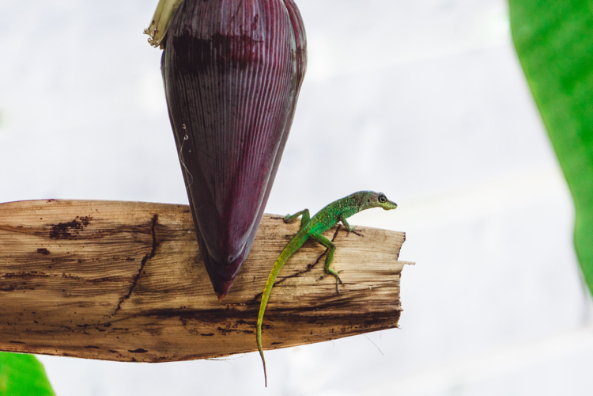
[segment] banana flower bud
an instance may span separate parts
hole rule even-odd
[[[240,267],[250,252],[281,158],[289,133],[306,67],[306,40],[304,27],[299,11],[292,0],[161,0],[147,33],[151,35],[150,44],[164,48],[161,65],[168,108],[201,253],[216,294],[221,299],[227,294]]]

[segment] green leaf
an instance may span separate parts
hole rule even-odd
[[[593,2],[589,0],[544,1],[540,0],[509,0],[512,35],[520,61],[572,194],[575,207],[575,247],[587,285],[593,294]]]
[[[42,365],[33,355],[17,354],[0,352],[0,396],[55,396]]]

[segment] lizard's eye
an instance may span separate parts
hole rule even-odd
[[[386,203],[387,201],[387,199],[385,195],[380,195],[378,199],[380,203]]]

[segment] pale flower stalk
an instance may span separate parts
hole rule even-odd
[[[154,47],[158,47],[163,48],[161,43],[169,27],[175,13],[175,12],[183,0],[160,0],[148,28],[143,32],[151,37],[147,41]]]

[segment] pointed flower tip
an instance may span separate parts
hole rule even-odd
[[[233,280],[229,281],[222,281],[215,285],[215,292],[217,296],[219,301],[222,301],[228,293],[233,283]]]

